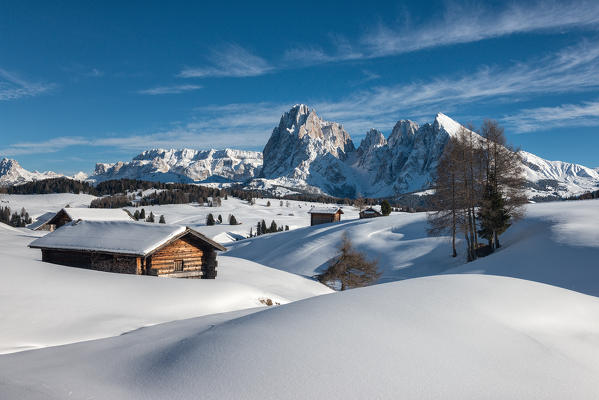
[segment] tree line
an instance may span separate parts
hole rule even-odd
[[[480,130],[480,135],[475,133],[472,127],[460,129],[456,135],[450,138],[439,161],[436,173],[435,192],[431,197],[430,202],[435,212],[429,214],[428,221],[430,225],[429,234],[450,233],[452,240],[452,256],[457,257],[456,238],[461,234],[466,244],[467,261],[471,261],[500,247],[499,236],[511,226],[512,222],[522,216],[523,205],[528,202],[524,192],[525,184],[522,162],[517,150],[506,143],[504,129],[494,121],[486,120]],[[488,243],[485,247],[480,243],[480,239],[486,239]]]
[[[12,212],[8,206],[2,206],[0,209],[0,222],[1,222],[14,227],[24,227],[27,225],[32,223],[32,220],[25,208],[22,208],[20,212]]]

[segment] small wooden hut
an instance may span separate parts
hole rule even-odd
[[[311,226],[321,224],[334,222],[338,222],[341,220],[341,216],[344,212],[339,208],[312,208],[309,212],[311,216]]]
[[[227,250],[223,246],[189,227],[161,224],[152,224],[136,222],[110,221],[106,222],[92,221],[81,221],[66,225],[32,242],[29,247],[42,249],[42,261],[62,265],[111,272],[144,275],[187,278],[215,278],[217,265],[216,252]]]
[[[382,215],[380,212],[371,207],[360,211],[359,216],[360,219],[371,218],[381,217]]]
[[[94,208],[74,208],[66,207],[57,212],[52,218],[45,223],[45,230],[53,231],[53,230],[73,221],[135,221],[131,215],[127,210],[120,208],[116,209]]]

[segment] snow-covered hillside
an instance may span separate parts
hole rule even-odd
[[[262,153],[253,151],[234,150],[230,149],[218,150],[207,150],[201,151],[189,149],[175,150],[153,149],[141,153],[129,162],[119,162],[114,164],[98,163],[94,173],[89,179],[97,182],[112,179],[119,179],[123,178],[167,182],[186,182],[211,181],[220,182],[233,181],[237,182],[251,179],[259,173],[262,165]]]
[[[27,248],[29,242],[46,233],[33,231],[23,228],[12,228],[0,223],[0,316],[0,353],[12,352],[118,335],[145,326],[204,315],[265,306],[259,301],[268,299],[281,304],[311,296],[329,293],[329,289],[317,282],[244,260],[228,257],[219,257],[218,278],[214,280],[194,280],[161,278],[109,273],[62,266],[41,262],[41,251]]]
[[[599,200],[531,204],[526,207],[526,218],[517,222],[501,237],[504,247],[497,254],[460,266],[465,263],[461,242],[458,238],[458,250],[462,254],[456,259],[452,259],[449,239],[445,237],[428,237],[426,233],[427,226],[426,213],[393,213],[387,217],[362,220],[356,219],[350,220],[342,219],[341,223],[328,224],[302,228],[287,232],[244,240],[230,244],[227,255],[243,258],[276,268],[306,276],[312,276],[320,272],[330,258],[335,255],[343,233],[347,233],[357,249],[374,259],[378,259],[382,275],[379,281],[385,282],[437,274],[449,271],[489,273],[516,277],[545,283],[599,296],[599,270],[592,261],[599,259]]]
[[[89,207],[92,200],[97,197],[85,194],[55,193],[57,194],[40,194],[32,195],[0,194],[0,205],[9,207],[14,211],[18,211],[23,207],[27,210],[30,216],[34,219],[39,216],[48,212],[54,213],[67,206],[76,208],[81,207]]]
[[[398,398],[478,398],[593,399],[599,396],[596,377],[599,372],[599,275],[594,260],[599,260],[599,200],[528,204],[525,217],[501,236],[503,247],[492,255],[464,265],[463,258],[451,259],[449,239],[426,237],[426,214],[395,213],[389,216],[361,221],[350,207],[341,223],[301,228],[228,244],[233,249],[219,257],[219,274],[216,280],[181,280],[107,273],[41,263],[38,252],[25,246],[41,233],[0,225],[0,352],[18,352],[0,356],[0,397],[25,399],[70,398],[152,399],[165,398],[246,398]],[[345,230],[358,249],[379,260],[383,284],[336,294],[301,275],[312,275],[333,255]],[[247,219],[251,213],[270,221],[287,206],[245,205],[228,200],[222,204]],[[187,206],[174,206],[167,218],[194,218]],[[261,302],[268,298],[284,305],[268,308]],[[304,202],[293,202],[293,211],[304,209]],[[60,344],[69,345],[20,352]]]
[[[71,398],[152,399],[176,398],[231,399],[322,399],[341,398],[414,399],[433,398],[462,399],[561,399],[565,398],[592,399],[599,397],[599,299],[558,288],[511,278],[470,275],[452,275],[409,280],[305,300],[224,322],[237,315],[211,316],[147,328],[114,338],[9,355],[0,357],[1,390],[7,397],[23,399]]]

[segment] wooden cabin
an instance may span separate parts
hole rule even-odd
[[[37,217],[35,221],[28,225],[27,224],[27,228],[37,231],[53,231],[56,227],[48,222],[57,214],[53,212],[47,212]]]
[[[106,221],[82,221],[69,224],[32,242],[29,247],[42,249],[42,261],[62,265],[111,272],[169,277],[215,279],[217,266],[216,251],[226,251],[223,246],[188,227],[163,224],[152,224],[140,222]]]
[[[344,212],[339,208],[312,208],[309,212],[311,216],[311,226],[321,224],[334,222],[338,222],[341,220],[341,216]]]
[[[127,210],[120,208],[115,209],[95,208],[72,208],[68,207],[60,210],[49,220],[45,224],[45,230],[53,231],[53,230],[73,221],[134,221],[134,219]]]
[[[371,218],[381,217],[382,215],[383,214],[371,207],[360,211],[359,216],[360,219]]]

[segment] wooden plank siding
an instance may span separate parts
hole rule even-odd
[[[341,218],[341,213],[328,214],[320,213],[311,213],[311,224],[312,226],[320,224],[335,222],[339,222]]]
[[[187,235],[172,242],[148,257],[147,266],[147,274],[151,275],[162,276],[197,277],[210,278],[212,279],[216,277],[216,252],[211,248],[206,245],[192,235]],[[182,261],[183,265],[181,270],[177,270],[176,265],[176,261]]]

